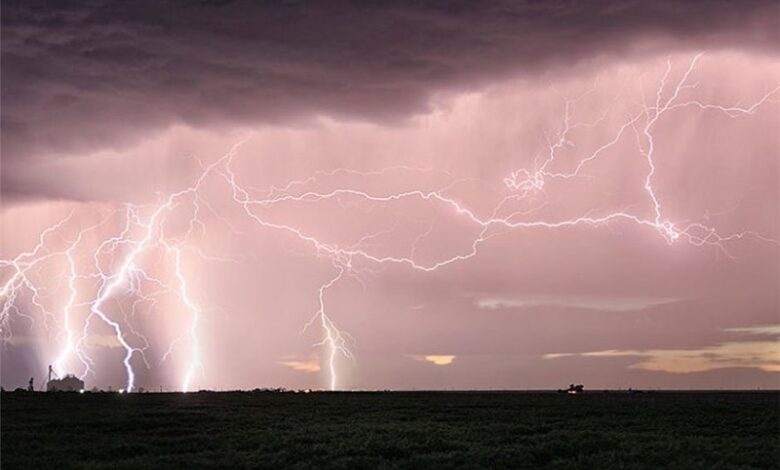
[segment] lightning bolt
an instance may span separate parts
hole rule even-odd
[[[39,302],[40,291],[29,277],[32,270],[52,258],[62,254],[58,252],[54,252],[46,249],[46,241],[50,235],[59,231],[73,216],[72,211],[68,216],[47,228],[40,235],[37,244],[29,251],[21,253],[13,259],[7,260],[0,260],[0,268],[10,268],[11,274],[0,288],[0,297],[3,301],[0,311],[0,329],[4,336],[10,334],[9,324],[13,314],[26,318],[32,322],[34,320],[32,316],[23,313],[16,305],[17,296],[26,288],[32,293],[32,304],[47,316],[54,316],[50,311]]]
[[[169,195],[150,208],[148,217],[143,217],[144,207],[125,206],[123,230],[99,243],[91,253],[93,265],[88,273],[78,271],[77,255],[86,234],[98,226],[82,229],[64,251],[49,249],[47,243],[54,233],[63,233],[71,215],[44,230],[34,248],[9,260],[0,260],[0,268],[10,273],[0,289],[0,323],[4,335],[10,334],[8,321],[15,315],[33,320],[33,314],[23,312],[19,307],[21,291],[29,290],[33,306],[45,319],[57,317],[41,302],[41,291],[30,276],[34,270],[60,255],[65,258],[68,296],[62,311],[65,344],[53,363],[57,374],[63,374],[74,354],[85,368],[81,377],[94,374],[88,346],[92,322],[98,320],[109,327],[125,354],[122,361],[126,377],[125,392],[133,391],[137,385],[133,361],[137,354],[147,364],[145,352],[149,343],[130,323],[139,302],[154,304],[156,295],[168,294],[177,297],[189,315],[189,325],[171,343],[161,359],[166,360],[182,340],[189,344],[189,361],[183,372],[180,389],[190,391],[197,373],[203,369],[200,335],[202,309],[193,297],[183,257],[184,251],[192,251],[202,260],[227,260],[204,255],[191,239],[206,227],[199,215],[205,208],[220,218],[201,193],[202,184],[211,177],[226,185],[229,198],[257,228],[290,235],[334,268],[334,275],[319,285],[315,315],[303,326],[303,332],[317,323],[322,335],[316,345],[323,348],[330,390],[339,389],[338,356],[355,359],[348,346],[351,336],[337,328],[326,307],[326,294],[347,276],[358,280],[389,265],[399,265],[428,274],[477,256],[482,245],[492,238],[517,229],[556,230],[579,226],[600,227],[622,222],[651,230],[671,244],[682,240],[695,246],[711,246],[729,255],[726,244],[749,236],[775,245],[779,242],[754,231],[723,233],[701,222],[676,222],[667,217],[663,200],[654,183],[658,172],[655,128],[665,115],[684,109],[721,113],[732,119],[751,115],[778,94],[780,86],[770,90],[752,104],[745,106],[710,103],[684,98],[685,92],[698,86],[690,80],[703,54],[695,55],[677,80],[672,80],[673,66],[670,58],[649,103],[647,99],[614,130],[609,139],[591,152],[564,162],[560,150],[573,145],[572,131],[603,124],[608,111],[592,122],[573,122],[577,104],[594,90],[565,101],[560,127],[547,141],[545,156],[531,167],[516,169],[503,178],[504,195],[484,215],[452,195],[457,185],[472,179],[454,178],[446,172],[425,168],[395,166],[363,172],[347,168],[317,172],[310,176],[261,190],[244,184],[234,168],[239,149],[250,137],[239,140],[228,152],[208,165],[200,164],[200,173],[191,185]],[[369,233],[350,245],[329,242],[292,223],[280,222],[264,213],[268,209],[289,204],[312,204],[346,200],[388,206],[408,199],[430,205],[438,214],[460,218],[476,230],[466,247],[435,259],[420,260],[418,244],[432,233],[434,221],[424,224],[403,255],[373,251],[368,242],[388,233]],[[552,219],[537,216],[546,203],[537,203],[551,180],[563,181],[586,177],[588,168],[633,133],[637,154],[646,170],[642,184],[646,207],[591,210],[575,217]],[[352,178],[380,177],[392,172],[441,173],[451,181],[434,189],[416,188],[380,194],[345,185],[317,191],[306,188],[342,175]],[[171,281],[157,278],[144,266],[144,256],[161,249],[174,272]],[[177,240],[165,235],[171,213],[182,213],[182,207],[189,207],[187,231]],[[134,298],[130,312],[124,314],[124,322],[109,313],[109,302],[124,297]],[[94,297],[80,304],[79,280],[96,282]],[[86,306],[80,337],[76,338],[73,311]],[[148,293],[143,288],[153,284],[158,290]]]
[[[190,364],[187,369],[181,387],[182,391],[189,391],[195,374],[202,366],[200,358],[200,352],[198,331],[200,310],[189,295],[186,278],[183,272],[181,264],[181,250],[176,247],[171,248],[175,255],[175,272],[179,287],[179,295],[187,307],[191,314],[192,320],[189,330],[189,335],[191,339],[192,347]]]

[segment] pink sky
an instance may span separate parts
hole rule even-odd
[[[88,387],[126,387],[125,349],[105,322],[93,314],[83,342],[76,344],[91,310],[97,307],[121,328],[123,341],[135,350],[129,361],[138,388],[223,389],[267,387],[362,389],[524,389],[564,387],[573,382],[592,388],[777,388],[780,384],[780,218],[779,176],[780,66],[773,52],[735,48],[711,49],[701,56],[661,45],[649,51],[557,64],[537,74],[508,73],[430,92],[423,105],[388,120],[317,109],[289,121],[258,123],[243,119],[131,126],[125,138],[74,143],[69,152],[49,151],[43,136],[26,160],[9,160],[5,197],[0,212],[0,256],[4,265],[2,385],[18,387],[56,362],[61,373],[85,374],[84,356],[94,361],[85,379]],[[16,257],[36,247],[41,232],[63,220],[32,256]],[[98,268],[113,287],[102,303]],[[22,277],[16,267],[40,258]],[[670,105],[655,122],[656,103]],[[243,197],[262,202],[242,207]],[[155,220],[154,212],[172,202]],[[235,148],[229,163],[221,158]]]

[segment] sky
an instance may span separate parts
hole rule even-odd
[[[5,1],[2,10],[2,81],[0,187],[0,383],[7,389],[45,381],[47,369],[83,377],[87,388],[189,390],[270,387],[329,389],[555,389],[582,382],[588,388],[752,389],[780,387],[780,66],[780,16],[775,2],[446,2],[273,2],[172,0],[155,2],[71,2]]]

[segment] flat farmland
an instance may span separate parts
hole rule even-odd
[[[364,392],[325,393],[225,392],[121,394],[111,393],[3,393],[0,402],[0,463],[3,469],[139,469],[168,468],[297,469],[606,469],[780,469],[780,392],[710,392],[588,393],[573,396],[551,392]]]

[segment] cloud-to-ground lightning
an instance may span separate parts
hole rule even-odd
[[[189,358],[180,378],[180,390],[192,390],[197,372],[204,370],[200,339],[203,307],[193,296],[184,253],[192,251],[204,260],[193,234],[206,226],[200,215],[201,206],[209,205],[201,191],[207,180],[219,185],[228,202],[235,205],[256,229],[274,231],[291,236],[333,268],[333,275],[323,281],[311,300],[317,305],[314,317],[305,326],[319,325],[329,389],[336,390],[340,385],[337,364],[339,354],[352,359],[347,333],[338,329],[326,306],[326,293],[348,275],[359,280],[363,273],[391,264],[430,273],[477,256],[481,245],[506,231],[518,229],[554,230],[580,226],[602,226],[624,221],[656,232],[669,244],[682,240],[697,246],[713,246],[728,254],[727,243],[751,236],[777,245],[777,241],[751,230],[724,234],[703,222],[675,222],[665,209],[674,202],[666,200],[658,189],[658,123],[669,113],[691,110],[720,113],[732,119],[752,115],[762,106],[774,101],[780,90],[777,86],[749,105],[730,105],[705,102],[684,97],[687,91],[697,88],[690,80],[702,55],[698,54],[688,63],[677,80],[672,79],[674,68],[670,59],[651,99],[642,103],[593,152],[563,161],[559,151],[570,144],[571,132],[603,123],[606,112],[594,122],[573,122],[577,102],[584,96],[566,100],[560,128],[549,139],[546,154],[535,167],[515,169],[499,182],[504,188],[503,196],[487,211],[480,211],[453,195],[452,189],[464,179],[454,178],[447,184],[382,193],[341,185],[324,190],[311,188],[312,184],[346,173],[351,177],[383,176],[389,172],[432,173],[433,169],[398,166],[363,172],[347,168],[320,172],[262,190],[244,183],[236,164],[244,138],[221,157],[202,167],[191,185],[171,193],[149,208],[128,205],[112,214],[125,222],[119,232],[88,248],[84,237],[97,226],[73,229],[70,216],[45,229],[32,249],[0,263],[5,279],[0,289],[2,335],[10,335],[10,319],[15,315],[30,319],[39,314],[45,319],[57,316],[65,338],[59,354],[52,358],[56,374],[63,375],[75,356],[83,366],[83,376],[93,373],[88,345],[94,321],[108,326],[124,353],[122,363],[127,381],[122,389],[130,393],[138,387],[133,361],[137,354],[145,360],[146,342],[130,323],[133,314],[123,316],[110,313],[112,302],[132,302],[132,312],[139,301],[150,301],[157,294],[144,293],[144,288],[154,284],[155,292],[174,297],[188,314],[189,322],[170,343],[163,360],[183,341],[188,341]],[[356,243],[333,243],[301,226],[266,215],[266,210],[291,204],[313,204],[344,199],[375,205],[389,205],[406,200],[422,201],[438,214],[454,216],[476,231],[465,248],[437,258],[419,256],[418,242],[431,234],[432,223],[424,225],[404,254],[391,254],[371,248],[367,243],[381,234],[368,232]],[[538,206],[526,204],[545,191],[550,180],[565,182],[586,176],[589,167],[625,139],[635,139],[635,152],[619,158],[637,158],[645,169],[641,189],[646,199],[643,207],[623,208],[594,207],[577,216],[555,219],[538,216]],[[41,302],[41,289],[29,274],[54,259],[64,259],[67,296],[57,314]],[[158,253],[173,273],[170,279],[157,278],[145,265],[151,253]],[[177,239],[165,232],[174,215],[186,217],[188,229]],[[77,260],[92,259],[88,266],[79,268]],[[22,292],[30,292],[30,302],[23,302]],[[80,292],[78,288],[91,285],[91,292]],[[81,322],[81,336],[76,338],[76,327]],[[84,308],[85,315],[75,315],[76,310]],[[56,234],[61,243],[49,241]]]

